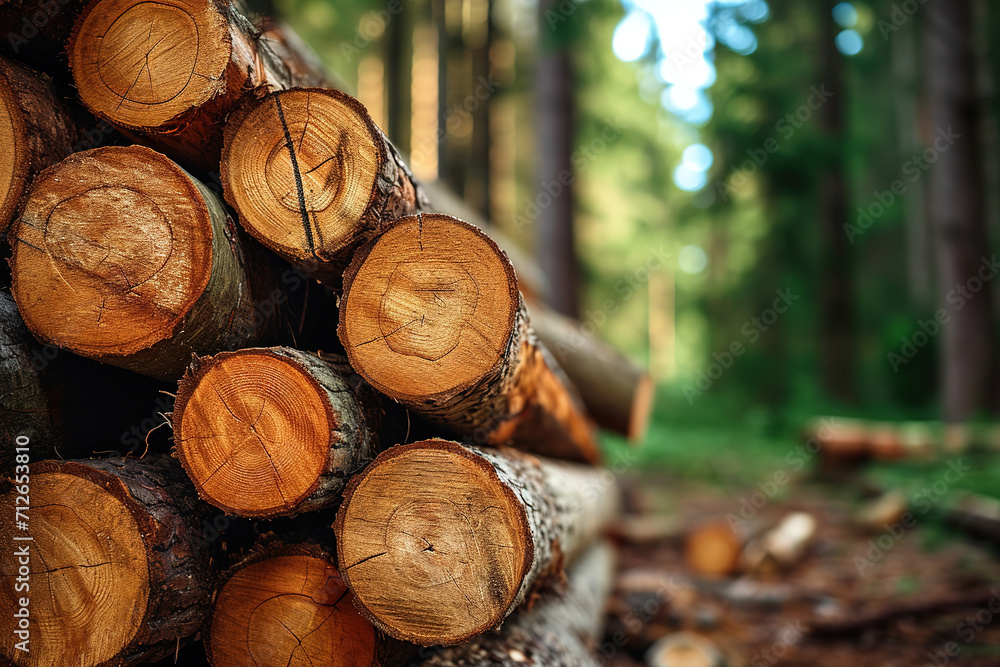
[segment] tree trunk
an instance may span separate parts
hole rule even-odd
[[[338,91],[310,88],[274,92],[258,99],[251,97],[235,111],[227,123],[222,162],[222,179],[227,200],[239,211],[242,225],[265,245],[319,279],[336,286],[351,254],[361,243],[383,229],[388,222],[415,211],[417,196],[409,170],[360,102]]]
[[[346,665],[361,667],[402,663],[414,652],[413,648],[386,638],[358,613],[353,604],[354,596],[340,577],[333,554],[318,544],[306,543],[290,544],[277,541],[254,549],[253,553],[228,571],[216,598],[205,643],[206,653],[213,667],[241,667],[245,665]]]
[[[56,94],[48,77],[32,71],[0,56],[0,145],[3,149],[0,153],[0,235],[5,233],[11,220],[16,216],[23,202],[28,185],[37,173],[70,154],[79,138],[79,131]]]
[[[389,636],[425,645],[459,643],[497,626],[533,593],[562,581],[564,563],[583,549],[616,515],[618,502],[614,479],[588,468],[548,462],[510,449],[482,450],[442,440],[429,440],[388,449],[348,484],[335,524],[340,571],[357,597],[358,608]]]
[[[575,106],[573,96],[573,74],[569,50],[565,44],[554,45],[554,30],[559,32],[558,39],[566,40],[567,29],[552,28],[546,16],[561,12],[559,0],[542,0],[538,3],[539,37],[539,52],[535,85],[536,109],[537,191],[541,212],[536,223],[537,254],[547,279],[546,303],[556,311],[572,317],[579,317],[579,269],[577,264],[573,216],[574,204],[572,176],[574,172],[571,156],[573,152]]]
[[[930,0],[927,5],[925,31],[929,96],[935,136],[926,138],[929,144],[935,144],[936,162],[930,170],[930,214],[937,250],[940,307],[950,315],[950,321],[942,326],[941,362],[942,366],[944,419],[949,422],[964,422],[979,410],[993,407],[990,400],[997,368],[994,347],[990,277],[997,271],[988,264],[991,256],[987,239],[982,157],[979,149],[981,116],[975,92],[976,70],[975,48],[970,3],[966,0]]]
[[[173,420],[177,455],[204,500],[236,516],[265,518],[320,509],[336,503],[348,477],[368,463],[379,451],[405,438],[405,418],[395,410],[351,370],[343,357],[319,356],[285,347],[244,349],[195,360],[179,384]]]
[[[76,154],[43,172],[34,183],[20,219],[11,227],[13,294],[27,325],[39,339],[94,359],[172,382],[181,376],[193,353],[204,354],[251,345],[270,336],[273,324],[264,305],[265,274],[251,282],[242,246],[233,223],[213,193],[159,153],[143,147],[108,147]]]
[[[498,634],[486,633],[462,645],[444,649],[422,663],[424,667],[472,667],[483,665],[502,667],[595,667],[599,664],[592,654],[592,648],[601,641],[605,619],[605,605],[612,586],[614,552],[607,543],[599,542],[588,548],[567,570],[568,586],[564,595],[549,594],[540,599],[531,611],[524,610],[510,619]]]
[[[8,631],[0,637],[0,652],[14,665],[132,665],[173,654],[182,640],[199,632],[209,610],[215,586],[210,551],[199,547],[198,528],[205,512],[179,465],[166,455],[138,460],[44,461],[30,466],[30,515],[25,529],[6,520],[0,527],[3,543],[19,548],[27,544],[27,588],[15,589],[18,558],[3,558],[0,581],[6,606],[25,596],[30,602],[30,653],[13,648],[20,638]],[[6,507],[14,508],[14,497],[8,497]],[[8,619],[13,614],[9,608],[3,612]]]
[[[842,57],[835,44],[836,25],[831,12],[837,0],[828,0],[822,4],[822,81],[833,98],[825,103],[819,113],[830,155],[821,182],[821,237],[823,241],[823,271],[821,279],[822,306],[820,323],[823,339],[821,366],[824,386],[829,395],[840,401],[853,402],[855,395],[854,367],[858,356],[855,350],[851,247],[843,228],[847,220],[846,193],[842,152],[844,129],[843,115],[844,91],[842,72]]]
[[[283,88],[303,79],[298,69],[309,62],[307,58],[297,59],[289,66],[274,52],[272,40],[263,39],[236,3],[221,4],[211,0],[176,0],[169,5],[133,0],[94,0],[82,11],[68,45],[70,65],[81,100],[94,114],[129,132],[138,140],[167,153],[182,162],[211,170],[216,168],[222,144],[222,127],[226,116],[245,93],[262,87]],[[316,80],[322,80],[322,73],[316,73]]]
[[[572,389],[556,374],[560,372],[530,331],[512,266],[500,249],[476,227],[447,216],[430,214],[400,219],[389,230],[359,250],[345,273],[338,332],[352,366],[377,389],[432,420],[449,426],[480,444],[514,444],[546,456],[594,463],[600,457],[593,433]]]

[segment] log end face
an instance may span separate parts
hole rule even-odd
[[[191,180],[179,168],[159,153],[140,147],[116,147],[80,152],[44,171],[34,183],[21,215],[11,230],[13,293],[26,323],[38,337],[88,357],[128,355],[147,348],[169,337],[204,291],[212,270],[212,232],[208,210]]]
[[[30,654],[16,649],[17,635],[7,632],[0,639],[0,653],[14,664],[37,665],[103,664],[121,654],[135,639],[145,618],[150,589],[147,555],[139,525],[123,502],[96,481],[57,470],[31,475],[31,541],[13,541],[14,537],[27,535],[7,521],[0,528],[0,540],[28,552],[24,556],[3,559],[0,568],[0,598],[7,604],[26,596],[30,601],[31,617]],[[30,588],[28,593],[16,589],[20,563],[26,563]],[[14,499],[11,493],[3,505],[13,507]],[[11,619],[13,609],[3,612]]]
[[[336,523],[339,563],[362,607],[380,628],[396,638],[425,645],[457,643],[500,624],[515,599],[532,558],[531,540],[525,512],[512,492],[502,484],[491,466],[455,443],[433,440],[395,447],[382,454],[349,488]]]
[[[345,294],[341,308],[340,336],[353,366],[375,387],[401,401],[417,401],[470,387],[495,371],[507,353],[519,306],[516,279],[506,257],[482,232],[456,219],[440,215],[421,215],[402,219],[373,243],[360,265],[352,265],[345,276]]]
[[[336,421],[314,380],[298,365],[265,349],[248,349],[201,360],[197,371],[181,383],[175,417],[177,454],[203,499],[229,512],[246,517],[266,517],[290,514],[317,489],[320,475],[327,469]]]
[[[80,16],[69,45],[69,56],[75,82],[82,100],[96,114],[114,123],[141,130],[169,129],[170,123],[203,105],[225,90],[225,72],[232,50],[226,19],[211,0],[173,0],[166,2],[131,0],[95,0]]]
[[[207,642],[213,665],[224,667],[248,665],[300,665],[339,664],[367,667],[374,664],[376,652],[376,632],[373,626],[359,614],[352,603],[353,597],[331,561],[307,553],[272,557],[239,570],[223,586],[216,601]]]
[[[295,89],[276,92],[248,103],[236,112],[226,128],[222,175],[227,200],[240,211],[243,225],[268,247],[295,260],[333,260],[358,243],[366,229],[378,173],[382,172],[387,158],[377,130],[364,108],[351,98],[336,91],[316,89]]]

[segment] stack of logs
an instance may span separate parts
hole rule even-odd
[[[19,665],[132,665],[174,656],[198,639],[211,665],[587,665],[603,619],[613,559],[600,537],[618,510],[614,477],[600,468],[594,425],[641,439],[651,402],[649,377],[618,354],[535,302],[537,271],[477,226],[438,211],[463,212],[414,180],[400,155],[358,101],[338,90],[287,26],[252,21],[241,6],[205,0],[58,0],[41,25],[30,2],[0,2],[0,26],[8,35],[0,62],[0,217],[11,272],[0,295],[0,426],[3,500],[0,545],[27,545],[26,557],[0,556],[3,624],[27,612],[29,621],[0,632],[1,662]],[[153,427],[160,422],[173,426],[172,445]]]

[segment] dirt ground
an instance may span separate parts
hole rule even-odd
[[[644,474],[624,480],[628,523],[662,524],[661,530],[621,531],[617,580],[609,608],[607,633],[598,651],[604,664],[622,667],[641,665],[647,649],[659,638],[683,631],[710,640],[728,667],[778,665],[875,667],[964,665],[982,667],[1000,665],[1000,560],[990,546],[959,536],[928,548],[922,517],[915,510],[904,526],[865,527],[858,522],[856,504],[837,499],[837,483],[808,483],[792,488],[785,501],[770,500],[759,508],[746,509],[752,490],[743,496],[728,497],[715,488],[682,483],[664,474]],[[772,526],[793,511],[805,511],[816,519],[816,529],[801,559],[791,566],[774,566],[713,577],[696,573],[684,554],[692,528],[712,523],[727,526],[727,514],[738,529]],[[751,520],[743,524],[741,509]]]

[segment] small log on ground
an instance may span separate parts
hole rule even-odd
[[[485,633],[461,645],[444,649],[423,663],[423,667],[475,667],[483,665],[502,667],[597,667],[598,662],[593,655],[593,649],[600,643],[606,615],[606,603],[612,584],[614,552],[606,543],[600,542],[588,548],[567,570],[568,584],[565,594],[550,593],[537,601],[531,611],[523,611],[510,618],[499,633]]]
[[[7,632],[0,634],[0,653],[10,665],[131,665],[173,654],[181,642],[199,631],[208,614],[215,585],[210,551],[199,547],[199,529],[206,507],[197,501],[195,493],[177,462],[164,455],[140,460],[43,461],[30,466],[30,481],[15,480],[29,487],[31,504],[26,531],[8,520],[0,524],[0,540],[26,551],[25,557],[0,559],[0,585],[5,616],[11,619],[13,600],[30,597],[30,653],[15,650],[18,635]],[[27,566],[30,590],[16,589],[20,565]],[[3,502],[13,513],[17,485]],[[33,540],[13,541],[26,535]]]
[[[29,183],[34,175],[70,154],[79,138],[79,132],[74,121],[60,101],[48,77],[21,66],[0,56],[0,234],[4,233],[21,206]]]
[[[70,67],[82,101],[93,113],[184,162],[214,170],[218,165],[223,119],[245,92],[262,87],[287,87],[293,80],[288,68],[261,37],[238,4],[204,0],[172,0],[168,3],[139,0],[93,0],[80,14],[68,46]],[[300,58],[296,68],[308,61]]]
[[[215,195],[164,156],[144,147],[106,147],[76,154],[44,171],[34,182],[20,219],[11,227],[13,294],[26,324],[39,339],[79,354],[164,380],[177,381],[194,353],[209,354],[265,341],[272,334],[273,322],[254,302],[265,292],[268,275],[250,274],[236,227]]]
[[[359,609],[378,627],[397,639],[425,645],[460,643],[484,631],[497,628],[533,591],[560,584],[564,563],[582,550],[617,515],[617,489],[612,478],[590,468],[545,461],[512,449],[482,450],[442,440],[428,440],[388,449],[349,483],[334,526],[340,571],[356,595]]]
[[[404,653],[410,655],[414,651],[404,649],[401,643],[386,639],[353,605],[354,596],[346,586],[337,570],[334,555],[321,546],[309,543],[291,544],[275,542],[258,549],[228,571],[215,601],[205,643],[206,653],[213,667],[241,667],[245,665],[348,665],[356,667],[382,666]]]
[[[477,444],[514,444],[544,456],[595,463],[600,458],[593,432],[575,393],[559,374],[559,369],[531,334],[513,270],[505,254],[479,229],[449,216],[427,214],[400,219],[388,231],[359,249],[345,273],[338,332],[352,365],[375,388],[429,418],[474,439]]]
[[[408,169],[359,101],[340,92],[314,88],[302,88],[274,92],[259,99],[250,96],[227,121],[221,168],[223,186],[227,201],[239,212],[241,224],[262,243],[316,277],[336,286],[354,249],[383,229],[386,223],[416,210],[416,195]]]
[[[344,358],[310,354],[285,347],[244,349],[195,360],[179,384],[173,419],[176,453],[204,500],[232,514],[247,517],[269,517],[295,514],[336,504],[347,478],[373,459],[378,452],[405,436],[405,416],[353,373]]]

